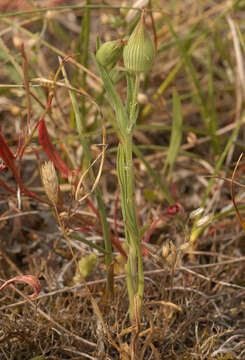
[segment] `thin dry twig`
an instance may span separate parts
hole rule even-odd
[[[182,266],[178,269],[182,271],[187,272],[205,280],[211,282],[213,282],[219,285],[228,287],[236,289],[244,289],[244,287],[234,284],[222,281],[216,280],[210,277],[206,276],[205,276],[194,271],[188,268]]]

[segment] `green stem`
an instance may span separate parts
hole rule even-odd
[[[90,9],[87,7],[85,10],[84,17],[82,25],[83,51],[81,59],[81,64],[86,67],[87,67],[88,57],[89,34],[90,34]],[[81,119],[84,130],[86,130],[86,122],[85,120],[86,114],[85,97],[81,97]],[[81,85],[82,89],[85,89],[86,81],[86,72],[82,73]],[[86,0],[86,5],[90,5],[90,0]]]
[[[95,195],[97,200],[99,213],[102,226],[104,241],[105,248],[106,252],[105,256],[105,260],[107,275],[106,291],[107,295],[109,295],[113,294],[113,274],[111,270],[112,260],[112,249],[109,230],[108,224],[106,216],[106,212],[103,200],[99,188],[95,189]]]
[[[128,132],[131,133],[132,133],[134,127],[136,122],[137,114],[137,99],[139,90],[140,82],[140,74],[141,73],[137,72],[135,78],[135,84],[133,92],[132,102],[129,115],[130,119],[128,128]]]
[[[126,266],[127,278],[126,278],[129,300],[130,319],[133,323],[137,316],[136,311],[139,312],[143,297],[144,285],[143,265],[140,241],[140,235],[138,226],[134,196],[134,180],[132,156],[133,148],[133,130],[136,123],[138,112],[137,99],[140,82],[140,75],[138,72],[135,76],[131,73],[127,73],[127,93],[126,106],[124,106],[112,82],[107,69],[100,64],[94,56],[94,59],[104,83],[104,87],[107,93],[111,105],[115,112],[118,126],[120,130],[120,138],[121,142],[118,147],[117,166],[118,180],[120,185],[122,214],[125,225],[125,235],[129,249],[128,261]],[[138,306],[136,310],[135,303],[136,296]]]
[[[130,134],[126,137],[124,146],[125,148],[125,158],[126,162],[125,166],[126,180],[126,198],[124,203],[126,203],[125,216],[125,222],[128,235],[129,238],[128,241],[130,247],[129,252],[129,258],[131,274],[133,279],[133,285],[135,294],[137,291],[137,260],[136,243],[138,240],[139,233],[137,221],[135,205],[134,198],[134,177],[132,163],[132,134]]]
[[[127,134],[124,139],[125,140],[122,145],[124,149],[125,159],[125,165],[124,169],[126,182],[125,183],[126,191],[122,191],[122,196],[126,196],[126,199],[122,199],[122,206],[126,206],[123,212],[124,216],[126,235],[129,248],[129,253],[127,267],[127,283],[130,305],[130,315],[131,321],[135,321],[135,307],[134,302],[135,296],[138,296],[139,304],[139,311],[141,306],[144,289],[144,282],[143,265],[141,248],[139,236],[139,232],[134,195],[134,179],[132,155],[133,151],[133,129],[135,125],[137,116],[137,99],[140,82],[140,74],[136,73],[131,105],[129,111],[129,124],[127,128]]]
[[[130,305],[130,317],[133,322],[135,318],[134,297],[138,294],[139,304],[139,309],[142,302],[144,287],[144,282],[143,265],[141,248],[139,236],[139,230],[138,226],[134,196],[134,178],[132,156],[132,132],[125,139],[123,146],[125,154],[125,166],[124,166],[126,182],[126,191],[122,191],[122,196],[126,196],[126,199],[122,199],[122,207],[124,207],[123,212],[125,224],[126,236],[129,247],[129,253],[127,267],[127,283]]]
[[[120,183],[121,192],[121,196],[122,210],[125,226],[125,230],[126,238],[128,244],[129,250],[128,259],[126,267],[127,275],[127,286],[129,297],[129,302],[130,318],[133,323],[135,318],[134,303],[134,299],[137,292],[138,283],[137,274],[137,251],[136,244],[139,240],[139,233],[136,215],[136,212],[134,200],[134,183],[133,179],[132,156],[132,134],[126,135],[125,141],[122,145],[123,153],[124,157],[124,161],[122,165],[122,169],[125,175],[125,183]]]

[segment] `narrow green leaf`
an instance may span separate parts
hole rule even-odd
[[[170,143],[168,151],[168,153],[164,167],[164,173],[166,170],[168,166],[169,168],[168,175],[167,179],[170,180],[175,162],[179,152],[182,138],[182,120],[181,103],[180,98],[177,92],[175,91],[174,90],[173,97],[173,120],[171,136]]]
[[[125,158],[123,148],[121,144],[118,145],[117,162],[117,170],[119,183],[121,188],[124,189],[126,188],[126,177],[124,169],[125,165]]]
[[[148,223],[146,223],[140,230],[139,234],[140,238],[141,240],[145,234],[150,227],[151,225]]]
[[[86,239],[76,234],[72,234],[71,236],[72,238],[77,240],[89,246],[90,248],[95,249],[104,254],[108,254],[108,251],[107,251],[103,248],[94,243],[93,242]]]
[[[116,118],[118,121],[119,128],[122,136],[124,137],[126,134],[128,122],[128,117],[126,111],[120,98],[116,91],[108,72],[106,70],[97,60],[93,53],[92,55],[91,53],[93,60],[94,61],[100,73],[100,75],[103,81],[105,89],[107,93],[109,100],[110,103],[116,114]]]
[[[89,45],[90,29],[90,9],[86,8],[84,12],[80,35],[80,46],[82,46],[82,54],[80,54],[79,60],[81,64],[85,67],[87,67],[88,63],[88,49]],[[86,132],[86,112],[87,112],[86,108],[85,97],[81,97],[81,120],[84,133]],[[83,72],[82,75],[80,87],[84,89],[86,86],[86,79],[87,75],[86,72]],[[90,0],[86,0],[86,5],[90,5]]]
[[[207,61],[208,67],[208,103],[210,108],[209,111],[209,131],[212,138],[212,145],[213,155],[217,155],[220,154],[221,147],[220,144],[219,137],[215,135],[215,134],[218,129],[218,119],[216,111],[215,96],[215,91],[214,74],[212,60],[211,50],[209,46],[207,46],[208,56],[208,63]]]
[[[187,67],[188,68],[194,84],[196,88],[202,107],[201,110],[205,122],[207,122],[208,116],[207,102],[206,101],[205,95],[199,80],[194,66],[190,57],[188,49],[185,49],[178,34],[176,32],[168,16],[164,15],[164,18],[170,30],[176,41],[181,55]]]

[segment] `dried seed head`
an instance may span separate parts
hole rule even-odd
[[[125,68],[131,71],[138,72],[145,72],[149,71],[152,65],[154,58],[155,52],[153,43],[150,37],[145,28],[145,13],[143,12],[140,20],[130,37],[123,51],[123,56]]]
[[[162,250],[162,256],[163,258],[167,258],[168,254],[169,256],[170,248],[169,241],[168,241],[163,245]]]
[[[177,258],[177,249],[173,242],[171,240],[169,243],[169,253],[165,259],[166,259],[167,263],[173,265],[175,262],[176,264]]]
[[[181,251],[183,253],[184,253],[190,249],[190,244],[191,243],[187,242],[185,243],[181,245],[180,244],[179,251]]]
[[[83,257],[83,258],[79,260],[78,265],[79,270],[75,275],[73,278],[74,283],[75,282],[77,282],[81,281],[81,276],[85,278],[92,273],[96,264],[98,260],[97,254],[93,253]]]
[[[51,161],[47,161],[42,165],[41,170],[41,177],[44,188],[47,196],[50,201],[55,205],[57,205],[59,201],[59,185],[57,175],[53,164]]]
[[[113,68],[119,60],[122,54],[124,42],[121,40],[115,40],[113,41],[109,41],[104,43],[99,49],[96,54],[96,58],[99,63],[105,67],[110,66],[110,68]]]

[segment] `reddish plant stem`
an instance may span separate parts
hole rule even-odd
[[[88,205],[92,210],[99,220],[99,218],[100,218],[98,210],[96,208],[91,201],[87,198],[85,200]]]
[[[68,178],[71,174],[72,176],[72,172],[67,166],[61,158],[58,153],[51,141],[46,127],[44,119],[42,119],[39,124],[39,140],[42,147],[47,156],[53,163],[56,168],[60,171],[62,178]]]
[[[11,188],[6,184],[5,183],[5,182],[0,179],[0,186],[1,186],[6,190],[15,195],[16,195],[16,191]]]

